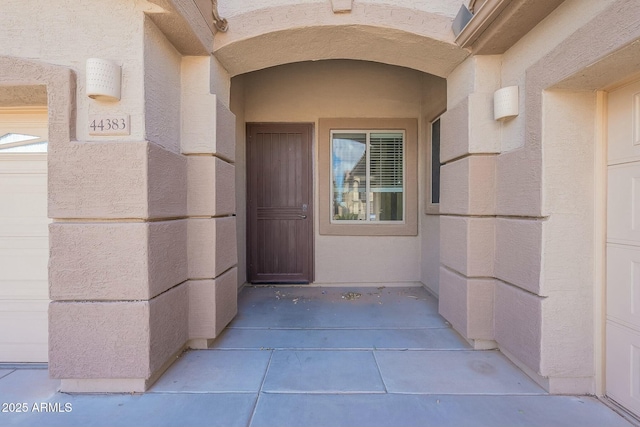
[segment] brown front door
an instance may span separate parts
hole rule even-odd
[[[312,124],[247,124],[247,213],[248,273],[249,283],[308,283],[313,281],[312,152],[311,136]]]

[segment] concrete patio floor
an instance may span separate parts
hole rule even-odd
[[[422,288],[379,287],[367,288],[301,287],[246,287],[239,295],[239,314],[209,350],[187,351],[146,394],[130,395],[72,395],[56,392],[58,381],[48,379],[47,370],[6,365],[0,367],[0,393],[2,403],[27,403],[27,413],[0,412],[0,425],[25,426],[297,426],[492,426],[631,426],[629,422],[595,398],[586,396],[553,396],[548,394],[497,351],[473,351],[437,312],[437,300]],[[60,412],[36,412],[33,407],[42,403]]]

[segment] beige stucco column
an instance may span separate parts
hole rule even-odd
[[[78,110],[78,123],[92,110],[108,116],[124,111],[131,116],[131,134],[119,137],[100,137],[84,133],[85,140],[73,141],[53,148],[49,164],[49,214],[55,220],[50,228],[50,293],[53,301],[50,306],[50,375],[60,379],[63,391],[143,391],[158,378],[184,348],[188,338],[187,231],[187,159],[179,153],[180,105],[180,55],[153,23],[142,17],[138,24],[144,42],[138,53],[142,64],[134,65],[123,59],[123,79],[125,86],[120,103],[89,101],[87,110]],[[78,96],[85,99],[86,95],[80,86]]]
[[[466,338],[477,348],[495,348],[494,335],[493,310],[495,285],[494,274],[495,197],[496,185],[495,179],[496,157],[499,150],[499,124],[493,120],[493,93],[500,85],[500,58],[496,56],[476,56],[468,59],[453,72],[448,79],[448,110],[442,117],[441,168],[440,239],[440,313]]]
[[[60,379],[63,392],[144,392],[187,347],[206,347],[236,314],[236,291],[235,185],[233,161],[235,120],[224,103],[226,90],[213,85],[210,56],[186,57],[176,46],[177,41],[143,13],[128,21],[143,42],[129,46],[130,36],[120,42],[132,50],[129,57],[115,60],[122,65],[123,91],[120,102],[89,101],[81,84],[75,96],[83,101],[77,112],[78,136],[49,147],[49,215],[54,221],[50,228],[50,293],[52,301],[49,311],[50,376]],[[86,129],[89,115],[109,117],[124,114],[130,117],[131,129],[128,135],[106,137],[89,134]],[[230,81],[222,69],[216,69],[218,81]],[[210,93],[218,90],[224,95],[222,101]],[[82,83],[85,69],[79,68],[79,79]]]
[[[187,212],[188,234],[188,270],[190,297],[189,326],[190,348],[206,348],[235,315],[237,310],[238,264],[236,229],[235,148],[235,117],[229,109],[229,97],[230,77],[213,57],[185,57],[182,61],[182,102],[183,108],[181,142],[181,151],[187,157],[188,177]]]

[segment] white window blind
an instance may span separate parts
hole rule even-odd
[[[402,134],[392,133],[388,134],[372,133],[370,137],[370,179],[371,191],[376,192],[403,192],[403,141]]]

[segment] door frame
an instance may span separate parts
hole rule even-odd
[[[596,110],[594,162],[594,262],[594,325],[594,366],[595,392],[597,396],[606,396],[606,331],[607,301],[606,297],[607,287],[606,272],[607,234],[608,158],[608,140],[607,136],[608,124],[608,112],[607,105],[609,88],[596,91]]]
[[[316,228],[315,219],[315,206],[316,194],[315,189],[316,161],[315,122],[245,122],[245,129],[246,166],[245,170],[246,192],[245,226],[246,226],[246,270],[247,283],[251,284],[250,277],[250,268],[252,259],[251,252],[252,248],[251,235],[252,231],[250,210],[251,206],[250,199],[250,191],[251,181],[250,176],[251,166],[251,146],[249,142],[252,127],[263,126],[304,126],[307,128],[310,147],[309,148],[309,162],[311,166],[308,175],[309,179],[308,190],[310,194],[308,212],[308,218],[310,225],[310,238],[309,257],[308,261],[310,270],[309,273],[310,279],[308,284],[312,284],[315,280],[315,232]],[[284,280],[281,284],[288,284]],[[296,284],[302,284],[297,281]]]

